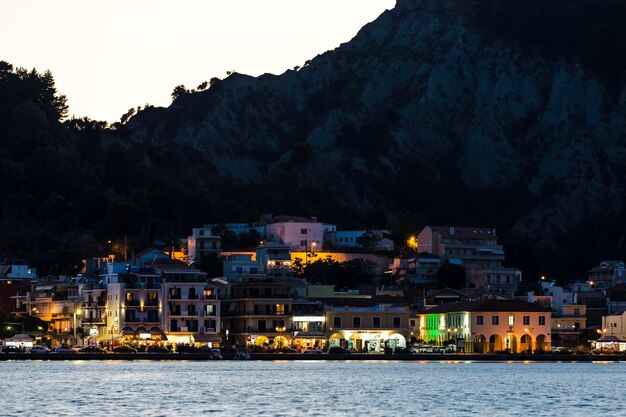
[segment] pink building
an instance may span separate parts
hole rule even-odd
[[[515,300],[482,299],[483,300],[447,303],[429,309],[420,316],[420,336],[427,343],[441,346],[452,344],[463,347],[466,352],[484,353],[508,350],[513,353],[522,352],[533,352],[539,350],[549,350],[551,345],[551,310],[537,303]]]

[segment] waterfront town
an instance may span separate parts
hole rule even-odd
[[[85,260],[83,271],[75,276],[40,277],[26,261],[6,260],[0,267],[0,309],[4,351],[83,349],[87,351],[161,351],[192,352],[228,347],[243,348],[252,353],[315,353],[348,351],[358,353],[479,353],[622,352],[626,349],[626,267],[622,260],[603,260],[578,281],[560,285],[546,276],[522,280],[522,270],[506,266],[505,253],[493,228],[457,226],[427,226],[403,243],[410,250],[399,253],[387,230],[342,230],[313,218],[265,215],[257,223],[209,224],[193,229],[179,247],[158,244],[139,253],[130,253],[124,245],[118,253]],[[224,250],[222,244],[225,238],[253,243],[242,250]]]

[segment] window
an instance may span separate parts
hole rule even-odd
[[[126,300],[129,301],[133,299],[132,294],[133,293],[127,292],[126,295]]]
[[[523,325],[530,325],[530,316],[523,316]]]
[[[495,315],[493,316],[492,317],[492,325],[499,325],[499,316]]]
[[[204,291],[203,292],[205,297],[208,298],[212,296],[213,292],[213,290],[211,289],[204,289]]]
[[[415,327],[416,323],[417,322],[413,319],[411,319],[410,322],[410,327],[413,328]]]
[[[481,315],[477,315],[476,320],[477,325],[482,325],[484,324],[483,320],[483,316]]]
[[[381,318],[379,317],[373,317],[372,320],[372,327],[375,328],[380,328],[381,326]]]
[[[393,317],[393,328],[397,328],[401,327],[401,318],[399,317]]]
[[[207,316],[211,316],[215,315],[215,305],[211,304],[207,304],[209,305],[205,305],[204,311],[204,315]]]
[[[204,236],[204,232],[205,234],[204,230],[200,230],[199,233],[200,236]]]
[[[300,242],[300,246],[307,247],[308,247],[308,243],[307,240],[303,240]]]
[[[336,328],[342,328],[341,317],[336,316],[334,317],[333,318],[333,327]]]
[[[276,314],[281,315],[285,314],[285,308],[284,304],[277,304],[276,307]]]
[[[576,315],[580,315],[580,308],[574,308],[574,314]]]
[[[546,324],[545,321],[545,316],[539,316],[539,325],[543,325],[542,326]]]
[[[353,328],[360,328],[361,326],[361,318],[359,317],[353,317]]]
[[[301,234],[303,235],[307,235],[308,232],[306,228],[301,228]]]
[[[508,318],[508,325],[510,326],[514,326],[515,322],[515,320],[514,315],[509,315]]]

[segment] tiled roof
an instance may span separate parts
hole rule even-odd
[[[446,303],[432,308],[426,311],[427,314],[436,313],[463,312],[463,311],[476,312],[550,312],[552,310],[537,303],[531,303],[519,300],[493,300],[489,299],[487,300],[468,301],[455,303]]]

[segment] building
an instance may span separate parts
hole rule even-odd
[[[260,347],[272,346],[276,348],[291,346],[294,338],[294,331],[301,332],[300,328],[294,330],[292,321],[294,299],[304,297],[306,290],[305,280],[293,278],[290,250],[287,245],[269,241],[257,247],[254,257],[250,254],[240,255],[236,254],[228,255],[224,260],[224,274],[229,283],[222,300],[222,331],[227,343],[242,345],[254,344]]]
[[[190,263],[201,263],[211,256],[215,256],[221,252],[221,236],[213,231],[218,225],[205,225],[204,227],[192,229],[192,235],[188,237],[187,242],[188,258]]]
[[[222,340],[220,336],[221,316],[219,294],[226,282],[222,280],[209,280],[206,273],[190,267],[183,262],[175,261],[167,261],[156,264],[154,269],[162,278],[162,291],[165,307],[163,311],[163,325],[168,343],[185,344],[202,344],[210,346],[217,346],[221,344]]]
[[[505,254],[502,246],[498,244],[498,239],[495,229],[475,227],[435,226],[426,226],[417,236],[418,252],[428,252],[449,263],[465,267],[466,281],[466,288],[480,288],[493,292],[501,292],[508,295],[513,296],[521,279],[521,271],[516,268],[508,268],[504,266]]]
[[[393,275],[397,277],[396,282],[405,286],[415,286],[434,287],[437,283],[437,274],[442,265],[442,260],[438,257],[427,252],[419,252],[414,256],[406,258],[394,258],[393,262],[390,266],[390,270]]]
[[[364,306],[339,306],[327,305],[325,311],[327,327],[326,333],[329,347],[339,346],[359,352],[365,351],[372,352],[384,352],[386,348],[406,347],[410,337],[410,323],[411,309],[407,306],[395,306],[391,304],[379,304]]]
[[[394,245],[393,241],[387,237],[392,233],[388,230],[336,230],[328,239],[333,246],[348,248],[360,248],[373,251],[393,251]]]
[[[452,344],[458,346],[462,346],[465,351],[478,353],[503,351],[507,350],[513,353],[540,350],[549,350],[551,345],[551,310],[537,303],[515,300],[484,299],[454,303],[448,303],[426,310],[420,317],[420,337],[427,343],[440,346]]]
[[[602,260],[599,265],[591,269],[588,274],[588,280],[595,289],[606,289],[624,281],[626,278],[626,270],[624,261],[620,260]]]
[[[48,281],[32,284],[31,289],[23,296],[16,298],[17,307],[23,306],[27,313],[48,323],[47,332],[47,343],[53,346],[61,344],[82,345],[84,341],[84,335],[82,327],[82,303],[78,286],[75,281]]]
[[[291,250],[317,251],[324,249],[324,224],[320,222],[315,218],[310,219],[288,216],[274,216],[271,223],[265,225],[265,237],[269,240],[287,245]]]

